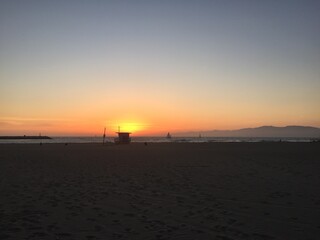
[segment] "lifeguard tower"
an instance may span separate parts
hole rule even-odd
[[[115,143],[118,144],[129,144],[131,141],[130,134],[132,133],[128,132],[121,132],[120,129],[120,127],[118,132],[116,132],[118,135],[118,137],[114,139]]]

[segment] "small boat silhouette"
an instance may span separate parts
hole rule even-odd
[[[168,133],[166,137],[167,139],[171,139],[172,137],[170,133],[168,131]]]

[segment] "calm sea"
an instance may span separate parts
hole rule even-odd
[[[196,143],[219,142],[277,142],[281,141],[288,142],[310,142],[315,141],[315,139],[309,138],[261,138],[227,137],[200,137],[202,138],[196,137],[174,137],[170,139],[163,137],[132,137],[132,142],[152,142],[156,143],[169,142],[183,142]],[[46,143],[102,143],[102,137],[54,137],[51,139],[30,139],[8,140],[0,140],[0,144],[13,143],[24,144],[41,143],[39,142]],[[106,138],[106,142],[114,142],[114,138],[110,137]]]

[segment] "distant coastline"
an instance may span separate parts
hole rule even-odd
[[[313,127],[309,126],[288,126],[284,127],[268,126],[263,126],[255,128],[247,128],[232,130],[214,130],[193,132],[182,132],[174,133],[174,136],[180,137],[185,136],[195,137],[200,134],[206,137],[237,137],[254,138],[258,137],[263,138],[320,138],[320,128]]]
[[[23,135],[25,136],[0,136],[0,139],[5,140],[13,140],[28,139],[53,139],[47,136],[27,136]]]

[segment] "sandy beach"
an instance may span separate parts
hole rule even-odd
[[[75,144],[0,144],[0,239],[47,239],[55,240],[84,239],[225,239],[320,239],[320,143],[281,143],[167,143],[147,144],[134,143],[129,145]]]

